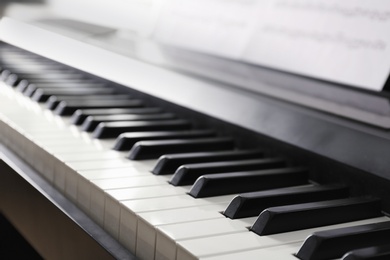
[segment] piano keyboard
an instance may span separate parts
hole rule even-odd
[[[390,242],[382,239],[373,225],[383,223],[378,229],[385,235],[389,226],[388,218],[381,212],[379,200],[371,197],[349,198],[347,188],[340,185],[322,185],[314,183],[308,177],[309,170],[280,157],[271,156],[259,149],[245,150],[238,149],[233,138],[229,136],[221,136],[212,129],[198,129],[193,122],[161,108],[148,106],[145,102],[113,89],[80,73],[6,45],[1,45],[1,66],[0,117],[0,141],[21,157],[117,240],[141,259],[298,259],[332,259],[336,258],[353,259],[356,249],[382,245]],[[344,247],[323,245],[325,249],[304,243],[305,239],[311,235],[333,230],[348,230],[345,228],[359,228],[368,232],[373,229],[372,240],[357,243],[353,238],[345,238]],[[341,214],[349,209],[353,214]],[[354,240],[359,246],[354,248]],[[321,256],[322,250],[328,253]]]

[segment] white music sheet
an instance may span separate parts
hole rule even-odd
[[[377,91],[381,90],[390,72],[390,2],[385,0],[345,0],[341,1],[333,0],[274,0],[270,6],[265,18],[261,23],[257,24],[257,28],[243,54],[243,59],[247,61],[322,79]]]
[[[387,80],[390,70],[390,0],[237,0],[75,0],[48,0],[49,4],[56,14],[119,29],[121,38],[139,36],[153,39],[162,43],[209,54],[247,62],[324,80],[372,90],[380,91]]]
[[[265,10],[269,0],[172,0],[165,3],[164,7],[161,11],[154,37],[158,41],[163,43],[193,50],[231,58],[240,58],[243,49],[247,43],[255,26],[256,22],[261,15],[261,10]]]
[[[332,0],[173,0],[167,2],[161,12],[159,21],[154,35],[157,40],[161,42],[193,50],[249,62],[312,77],[357,87],[378,91],[382,89],[390,71],[390,2],[386,0],[346,0],[340,1]]]

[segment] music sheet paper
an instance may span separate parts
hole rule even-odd
[[[167,2],[161,12],[154,36],[158,41],[184,48],[248,62],[311,77],[371,90],[379,91],[383,88],[390,71],[390,5],[388,0],[345,0],[341,1],[333,0],[173,0]]]
[[[160,16],[154,36],[157,41],[167,44],[207,53],[236,59],[240,58],[243,49],[247,43],[251,35],[259,16],[262,16],[261,12],[265,9],[269,0],[172,0],[167,2],[161,11]]]
[[[390,3],[385,0],[375,0],[371,1],[359,0],[328,0],[324,1],[318,0],[275,0],[270,6],[265,18],[262,22],[258,24],[256,30],[243,53],[243,60],[317,78],[378,91],[382,89],[388,76],[390,69]]]

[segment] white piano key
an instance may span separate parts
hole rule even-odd
[[[67,140],[71,141],[76,139],[81,141],[79,142],[82,142],[83,141],[82,136],[81,134],[77,133],[66,132],[62,134],[54,133],[54,132],[50,134],[46,133],[38,133],[28,132],[29,136],[31,136],[32,140],[33,140],[38,143],[44,145],[48,143],[50,141],[55,141],[61,139],[65,141],[66,140]]]
[[[30,147],[28,148],[34,153],[33,160],[33,164],[32,162],[33,167],[43,174],[50,183],[54,184],[55,174],[55,172],[57,165],[61,163],[61,162],[48,151],[42,147],[41,146],[37,146],[35,143],[31,143]]]
[[[265,248],[264,249],[252,250],[242,252],[232,253],[215,256],[200,258],[203,260],[227,260],[248,259],[262,259],[266,260],[270,259],[287,260],[298,260],[294,255],[300,247],[302,243],[292,243],[284,245]]]
[[[148,173],[141,175],[139,171],[132,171],[136,173],[136,176],[128,177],[128,173],[132,170],[127,170],[125,176],[112,176],[111,171],[106,171],[107,175],[105,178],[102,178],[101,172],[93,172],[97,175],[89,174],[89,177],[85,178],[79,175],[78,177],[77,192],[77,204],[81,207],[86,211],[90,211],[89,210],[91,191],[91,186],[95,193],[98,192],[103,192],[104,196],[104,190],[126,188],[146,187],[167,184],[167,176],[152,176]],[[69,184],[69,179],[67,182],[67,188]],[[100,202],[102,205],[103,201]]]
[[[251,231],[230,234],[178,241],[177,244],[177,253],[178,259],[196,259],[221,254],[228,254],[236,252],[257,249],[271,247],[290,243],[303,242],[305,238],[314,232],[336,228],[347,227],[357,225],[372,223],[376,223],[390,220],[386,217],[379,217],[381,218],[376,218],[334,225],[303,230],[272,235],[266,236],[259,236]]]
[[[15,150],[15,153],[20,154],[21,157],[25,157],[25,150],[24,148],[25,144],[24,135],[15,129],[9,137],[8,135],[9,141],[9,145],[14,152]]]
[[[179,195],[185,194],[190,191],[191,186],[173,187],[167,183],[165,183],[160,185],[148,187],[138,187],[124,188],[108,190],[105,191],[109,197],[115,200],[115,201],[119,201],[150,198]]]
[[[121,201],[120,210],[120,228],[121,232],[123,232],[120,238],[122,240],[127,237],[136,237],[137,231],[138,214],[149,212],[156,212],[165,210],[206,206],[208,205],[225,204],[229,203],[235,195],[229,195],[210,198],[202,199],[195,199],[188,195],[179,195],[177,196],[173,196],[157,198],[135,200]],[[127,243],[125,244],[129,250],[135,250],[135,244]]]
[[[143,170],[143,168],[138,165],[138,169],[134,167],[110,169],[92,170],[79,171],[73,174],[68,174],[66,180],[66,191],[76,188],[77,190],[77,204],[88,213],[90,210],[91,198],[91,194],[95,194],[93,198],[95,205],[104,205],[105,194],[103,190],[120,188],[139,187],[167,184],[167,176],[153,176],[147,171]],[[96,212],[102,212],[102,209],[94,206],[93,210]],[[94,214],[97,216],[102,214]],[[100,216],[100,221],[102,221]]]
[[[111,169],[89,170],[78,171],[79,175],[86,179],[90,180],[105,179],[123,177],[147,176],[148,176],[152,175],[147,171],[146,171],[139,167],[136,167],[132,166],[134,167],[121,168]]]
[[[218,212],[222,211],[228,203],[220,203],[209,205],[194,207],[188,207],[173,209],[163,210],[141,213],[138,214],[138,219],[132,221],[135,215],[127,210],[121,210],[121,221],[120,226],[119,241],[134,252],[136,249],[136,240],[137,242],[138,247],[143,247],[142,241],[150,245],[152,245],[150,241],[155,239],[155,229],[150,226],[178,223],[217,218],[222,219],[225,217]],[[142,254],[142,250],[138,249],[139,254]],[[140,234],[142,237],[138,238],[136,237]]]
[[[65,193],[66,176],[69,175],[74,174],[74,172],[69,166],[64,163],[60,161],[58,161],[54,166],[53,174],[54,176],[53,181],[53,185],[62,192]]]
[[[78,171],[89,170],[111,169],[120,168],[126,168],[133,167],[133,165],[132,161],[128,160],[124,160],[121,158],[117,159],[115,159],[96,161],[89,161],[71,162],[67,162],[68,165],[74,169]]]
[[[23,148],[25,155],[24,159],[38,171],[47,179],[52,183],[54,176],[53,169],[56,162],[56,158],[51,155],[49,151],[47,151],[42,147],[38,145],[25,134],[24,133],[24,138],[20,138],[23,140],[18,140],[24,142]]]
[[[121,160],[113,159],[114,160],[91,161],[76,162],[72,162],[64,163],[62,168],[63,172],[58,173],[63,174],[65,178],[65,193],[71,196],[76,202],[78,197],[77,193],[79,189],[78,186],[81,178],[84,178],[80,175],[79,171],[96,170],[102,170],[106,169],[110,171],[110,172],[116,169],[122,169],[125,171],[132,172],[136,171],[138,175],[150,175],[150,173],[142,169],[138,169],[134,168],[130,161],[121,164]],[[94,189],[96,193],[103,191],[99,188],[98,189]],[[88,182],[83,184],[91,185],[92,184]],[[91,191],[91,186],[86,189]],[[114,176],[110,175],[109,178],[111,178]]]
[[[115,151],[103,151],[99,153],[94,153],[92,154],[90,153],[78,155],[70,154],[65,154],[61,155],[61,159],[65,162],[69,162],[86,161],[96,160],[100,161],[102,160],[117,159],[124,158],[125,154],[126,153],[122,153]]]
[[[100,158],[106,157],[106,151],[103,151],[103,148],[99,148],[94,145],[86,143],[81,140],[76,149],[74,147],[73,143],[75,139],[72,135],[69,135],[62,140],[69,140],[70,145],[63,146],[56,144],[52,146],[47,140],[45,147],[49,152],[62,160],[64,154],[69,162],[60,163],[55,166],[54,173],[56,177],[54,181],[55,186],[65,191],[73,199],[77,198],[77,179],[74,180],[77,170],[110,168],[121,167],[125,167],[130,164],[130,161],[120,157],[119,153],[117,155],[118,159],[111,159],[111,163],[106,160],[100,161]],[[77,162],[72,162],[72,158],[77,158],[82,161],[78,164]],[[82,159],[90,159],[95,161],[86,162]],[[87,153],[89,157],[85,157]]]
[[[115,139],[92,139],[92,144],[101,149],[108,150],[112,149],[114,146],[116,141],[116,137]]]
[[[190,187],[186,186],[175,188],[168,184],[163,185],[154,186],[146,187],[141,187],[121,189],[107,190],[106,191],[107,196],[105,197],[104,212],[104,228],[112,235],[117,238],[119,234],[120,212],[120,201],[138,200],[142,200],[150,198],[160,198],[162,197],[171,198],[177,195],[183,195],[190,191]]]
[[[12,141],[11,143],[12,137],[12,133],[16,130],[12,128],[12,127],[7,120],[3,119],[2,119],[5,124],[5,127],[3,127],[4,131],[3,133],[4,135],[4,145],[10,148],[12,145]]]
[[[156,243],[155,248],[149,247],[149,249],[155,250],[156,259],[175,259],[177,250],[176,245],[177,242],[182,240],[206,237],[241,232],[247,232],[249,227],[254,223],[257,217],[253,217],[233,220],[225,217],[220,213],[221,218],[211,219],[200,221],[167,225],[153,225],[157,228]],[[140,224],[139,224],[138,233],[140,232]],[[149,244],[153,243],[149,240]],[[138,245],[138,239],[137,241],[137,247]]]
[[[79,145],[75,146],[52,146],[46,145],[45,148],[46,149],[54,155],[69,154],[78,154],[89,153],[93,153],[98,151],[98,148],[89,144],[80,143]]]
[[[103,160],[72,162],[68,162],[67,165],[72,165],[72,170],[76,170],[66,175],[66,190],[72,193],[76,193],[77,203],[81,203],[84,209],[86,205],[90,205],[90,197],[89,193],[91,189],[100,191],[101,190],[98,186],[90,184],[89,180],[122,177],[131,177],[143,175],[152,176],[148,169],[151,169],[155,162],[151,160],[135,163],[123,158],[118,159],[114,159],[108,160]],[[102,167],[91,169],[85,169],[85,163],[89,164],[101,164]],[[112,165],[115,161],[115,165],[119,166],[118,161],[123,163],[121,167],[104,167],[102,166]],[[75,163],[77,163],[77,167],[74,169]],[[81,192],[80,198],[77,194]]]
[[[111,168],[118,168],[132,166],[137,168],[141,170],[145,169],[149,171],[153,168],[156,161],[154,160],[132,161],[124,157],[127,153],[110,150],[97,150],[89,153],[71,154],[67,152],[57,152],[56,155],[60,156],[61,160],[67,163],[72,164],[72,167],[78,167],[77,171],[78,170],[92,170],[98,166],[99,164],[99,168],[106,167],[110,165]]]
[[[52,147],[56,147],[71,146],[76,145],[83,142],[89,145],[93,144],[91,139],[88,143],[88,141],[77,137],[69,138],[47,138],[43,137],[36,141],[40,144],[44,146]]]
[[[13,104],[11,112],[12,111],[13,116],[11,121],[11,119],[6,120],[10,127],[1,129],[9,134],[7,139],[9,140],[10,148],[14,151],[19,155],[42,174],[48,180],[52,181],[53,177],[52,174],[52,170],[53,162],[51,156],[33,141],[30,134],[27,134],[28,128],[24,129],[24,128],[20,126],[21,122],[26,122],[30,125],[33,125],[32,121],[39,124],[44,121],[37,120],[37,118],[43,119],[37,114],[31,114],[31,110],[26,110],[23,106],[23,110]],[[3,115],[3,120],[7,117]],[[21,98],[25,105],[27,101],[23,101]],[[13,129],[9,128],[13,125]],[[5,110],[6,112],[11,110]],[[17,114],[20,116],[15,116]],[[16,121],[17,123],[13,122]]]
[[[202,237],[207,236],[214,236],[222,234],[225,234],[248,231],[247,227],[251,226],[256,218],[252,217],[253,218],[248,218],[236,220],[226,219],[228,218],[206,220],[202,221],[169,225],[165,225],[159,226],[157,231],[156,252],[156,259],[175,259],[177,250],[176,246],[176,242],[185,239]],[[180,227],[185,229],[179,231]]]
[[[136,187],[140,187],[160,185],[165,184],[169,181],[170,177],[165,175],[155,176],[154,176],[150,174],[145,176],[127,177],[116,178],[104,179],[96,179],[98,180],[91,179],[91,182],[97,186],[104,190],[111,189],[129,188]]]
[[[114,178],[127,177],[148,176],[151,174],[145,171],[140,171],[135,168],[118,168],[116,169],[94,170],[83,171],[79,171],[78,175],[70,176],[67,180],[68,185],[77,185],[77,204],[87,212],[90,212],[91,196],[92,192],[99,190],[100,193],[99,187],[94,183],[91,182],[91,180],[100,180]],[[98,200],[96,197],[93,199]]]
[[[188,195],[178,195],[178,196],[155,198],[142,200],[134,200],[122,201],[124,208],[131,210],[135,213],[163,210],[170,209],[199,206],[229,202],[233,199],[235,195],[228,195],[208,198],[196,199]]]
[[[3,120],[1,114],[0,115],[0,129],[5,129],[1,132],[3,132],[0,136],[0,142],[3,144],[5,144],[6,140],[7,136],[8,138],[8,133],[6,132],[7,126],[5,122]]]
[[[45,133],[59,131],[63,132],[68,129],[64,128],[63,128],[53,124],[53,123],[46,121],[41,121],[46,119],[41,115],[31,115],[31,113],[26,113],[25,115],[17,117],[16,115],[12,115],[12,119],[14,123],[21,127],[25,127],[26,129],[28,126],[28,130],[32,133]]]

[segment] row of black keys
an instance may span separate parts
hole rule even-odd
[[[240,218],[260,215],[250,230],[260,235],[265,235],[339,223],[381,216],[380,201],[375,198],[348,198],[347,187],[337,186],[309,185],[301,187],[293,186],[309,184],[307,170],[302,168],[289,167],[284,160],[277,158],[264,158],[264,154],[259,150],[247,151],[234,150],[234,141],[230,138],[220,138],[211,130],[190,130],[191,124],[185,120],[175,119],[175,115],[163,112],[158,108],[144,107],[142,100],[133,100],[128,95],[118,94],[111,88],[84,78],[81,74],[61,69],[53,69],[47,74],[25,72],[11,65],[1,71],[1,80],[39,102],[46,102],[47,107],[59,115],[72,116],[73,124],[80,125],[84,131],[94,131],[95,138],[114,138],[120,135],[116,142],[114,149],[119,150],[131,149],[129,159],[142,159],[157,158],[162,155],[152,172],[156,174],[170,174],[175,172],[170,182],[174,185],[193,185],[189,194],[196,198],[241,193],[232,201],[224,212],[225,216],[232,218]],[[310,237],[297,254],[301,259],[326,259],[335,256],[337,250],[328,248],[333,243],[324,241],[343,241],[347,248],[341,249],[337,244],[339,258],[348,249],[358,248],[356,242],[360,235],[349,236],[345,235],[356,229],[350,228],[341,233],[337,230],[324,240],[322,231]],[[385,224],[367,225],[367,232],[361,232],[361,236],[383,231],[389,227]],[[383,244],[383,240],[373,239],[367,245]],[[353,259],[354,254],[348,254],[348,259]],[[178,154],[163,155],[173,152]]]

